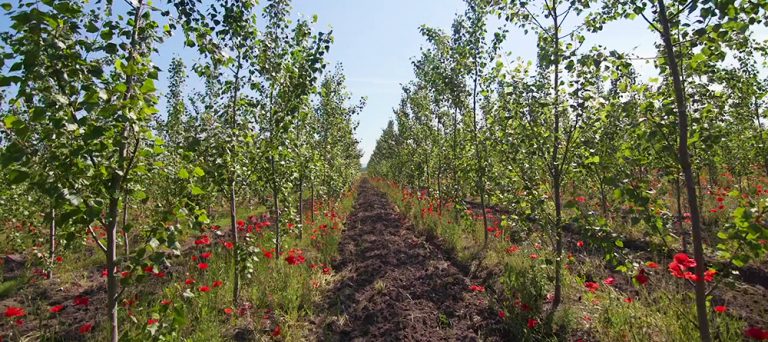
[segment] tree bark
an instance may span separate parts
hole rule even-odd
[[[712,340],[709,327],[706,304],[706,290],[704,280],[704,274],[705,262],[703,253],[702,230],[694,177],[688,147],[688,115],[684,91],[672,40],[670,26],[667,16],[667,11],[664,0],[657,0],[659,25],[661,25],[661,34],[666,54],[666,59],[673,83],[678,118],[679,140],[678,155],[680,166],[683,172],[692,224],[693,245],[696,264],[695,271],[697,278],[695,285],[695,292],[699,331],[703,342],[708,342]]]

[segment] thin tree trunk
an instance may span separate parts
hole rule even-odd
[[[303,176],[301,176],[299,182],[298,188],[299,198],[298,210],[299,212],[299,221],[297,225],[298,230],[299,240],[302,240],[302,228],[304,219],[303,213],[304,209],[303,202]]]
[[[682,247],[684,253],[688,253],[687,231],[685,229],[683,223],[682,192],[681,194],[680,178],[679,174],[675,176],[676,194],[677,211],[676,220],[681,237],[681,241]]]
[[[553,144],[551,169],[553,184],[553,193],[555,208],[555,231],[556,235],[555,258],[555,285],[552,309],[552,315],[556,311],[562,300],[562,256],[563,252],[562,231],[561,175],[559,162],[560,126],[560,116],[559,107],[560,103],[559,92],[560,71],[559,26],[558,17],[556,13],[552,17],[554,25],[553,40],[554,38],[554,70],[553,91],[554,95],[553,110],[554,121],[553,138]],[[557,10],[556,0],[552,2],[553,13]]]
[[[696,263],[695,271],[697,278],[695,285],[695,292],[699,331],[703,342],[712,342],[707,314],[706,299],[706,285],[704,281],[704,274],[705,262],[703,253],[702,230],[694,177],[688,147],[688,119],[687,106],[678,67],[673,44],[671,38],[670,25],[667,17],[666,6],[663,0],[657,0],[659,24],[661,25],[661,37],[663,41],[666,53],[666,60],[672,77],[678,116],[679,144],[678,152],[680,165],[683,172],[691,215],[694,255]]]
[[[233,305],[237,306],[239,301],[240,283],[240,274],[239,237],[237,223],[236,188],[237,180],[236,165],[236,157],[233,150],[235,147],[237,123],[237,109],[240,86],[240,81],[239,76],[242,69],[242,62],[240,54],[237,55],[237,65],[234,76],[235,82],[230,110],[230,130],[231,138],[233,143],[229,152],[230,164],[229,187],[230,225],[233,242],[234,270],[233,275]]]
[[[121,226],[124,243],[124,252],[125,256],[129,256],[129,249],[130,251],[128,233],[126,227],[127,227],[128,207],[128,197],[126,196],[123,200],[122,218],[122,222]]]
[[[55,206],[55,202],[50,209],[50,219],[49,242],[49,258],[50,266],[47,275],[49,280],[53,278],[53,265],[55,265],[56,238],[56,226],[55,219],[56,215]]]
[[[311,181],[311,186],[310,184],[311,190],[311,209],[310,218],[313,223],[315,218],[315,216],[314,218],[315,206],[315,190],[314,181]]]
[[[482,210],[483,220],[484,246],[487,245],[488,239],[488,223],[486,211],[484,173],[484,166],[480,147],[479,134],[477,124],[477,97],[479,70],[478,61],[475,59],[475,69],[473,89],[473,132],[475,143],[475,149],[477,162],[478,180],[477,184],[480,196],[481,212]]]
[[[281,247],[280,224],[279,192],[277,184],[276,183],[277,181],[275,179],[275,184],[273,184],[272,189],[273,201],[273,205],[275,216],[275,253],[279,258]],[[275,160],[274,155],[271,159],[271,169],[274,177],[276,170]]]

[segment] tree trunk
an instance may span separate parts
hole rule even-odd
[[[680,178],[679,174],[675,176],[676,194],[677,213],[676,218],[677,225],[681,236],[681,240],[682,248],[684,253],[688,253],[687,231],[685,229],[683,223],[682,192],[681,194]]]
[[[475,148],[477,163],[478,179],[477,184],[480,196],[481,212],[482,210],[483,221],[484,246],[486,246],[488,242],[488,223],[486,211],[484,173],[484,168],[482,156],[482,152],[480,147],[479,134],[477,124],[477,96],[479,76],[479,67],[476,55],[475,66],[475,70],[473,82],[473,132],[475,143]]]
[[[562,231],[561,175],[559,162],[560,126],[560,116],[559,107],[560,103],[559,92],[560,71],[559,26],[558,17],[556,13],[552,17],[554,25],[553,35],[555,52],[553,57],[554,61],[554,70],[553,91],[554,95],[553,110],[554,122],[553,133],[553,146],[552,153],[551,170],[553,185],[553,193],[555,209],[555,235],[556,240],[555,253],[555,285],[552,309],[552,315],[556,311],[562,300],[562,256],[563,252]],[[553,1],[553,12],[557,10],[556,2]]]
[[[279,194],[276,178],[272,187],[273,201],[273,205],[275,216],[275,255],[279,258],[281,247],[280,224]],[[274,178],[276,174],[276,168],[274,155],[271,158],[271,169]]]
[[[313,223],[315,218],[315,216],[314,218],[315,208],[315,190],[314,181],[311,181],[311,186],[310,184],[311,190],[311,208],[310,219]]]
[[[50,267],[47,274],[49,281],[53,276],[53,265],[55,265],[56,238],[56,226],[55,219],[56,215],[55,206],[55,202],[50,209],[50,219],[49,242],[49,257]]]
[[[664,0],[657,0],[659,24],[661,25],[661,37],[663,41],[666,54],[666,59],[673,82],[678,118],[679,140],[678,156],[680,165],[683,172],[690,210],[692,225],[694,256],[696,263],[695,271],[697,278],[695,285],[695,292],[699,331],[703,342],[710,342],[712,339],[710,334],[706,303],[706,290],[704,280],[704,274],[705,262],[703,252],[702,231],[694,177],[688,147],[688,119],[687,106],[678,67],[673,44],[671,38],[670,26],[667,16]]]
[[[129,255],[129,249],[130,251],[128,233],[126,229],[127,225],[128,209],[128,197],[126,196],[123,200],[122,218],[122,222],[121,226],[124,243],[124,255],[127,256]]]
[[[299,240],[302,240],[302,228],[304,221],[303,210],[304,212],[303,199],[303,176],[301,176],[299,180],[298,190],[299,196],[299,202],[298,206],[299,216],[299,221],[297,225],[298,231]]]

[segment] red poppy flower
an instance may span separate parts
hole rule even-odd
[[[210,287],[205,285],[201,286],[197,289],[201,292],[208,292],[210,291]]]
[[[281,333],[281,329],[279,325],[278,325],[272,330],[271,335],[274,337],[276,337],[280,335]]]
[[[534,329],[538,324],[539,323],[538,320],[531,318],[529,318],[527,324],[528,329]]]
[[[212,253],[210,252],[204,252],[206,253],[201,253],[200,257],[203,259],[209,259],[212,255]]]
[[[530,254],[529,258],[530,256],[530,260],[531,259],[535,260],[539,258],[538,254],[534,253]]]
[[[185,284],[188,285],[194,284],[196,282],[194,281],[196,280],[189,278],[185,280]]]
[[[226,315],[231,315],[233,313],[233,309],[231,308],[224,308],[223,310]]]
[[[584,203],[586,200],[587,199],[583,196],[579,196],[575,198],[576,201],[580,203]]]
[[[749,338],[756,340],[768,340],[768,330],[764,330],[758,327],[749,327],[744,331],[744,335]]]
[[[485,290],[485,288],[483,286],[479,285],[470,285],[469,288],[470,291],[475,292],[484,292]]]
[[[89,299],[88,297],[77,295],[73,300],[73,305],[78,306],[87,306],[89,303]]]
[[[722,313],[726,312],[727,308],[728,307],[724,306],[720,305],[721,306],[716,306],[714,307],[714,311],[719,312],[717,313]]]
[[[224,242],[223,243],[226,249],[231,249],[235,246],[234,245],[232,242],[226,241]]]
[[[506,317],[506,313],[502,310],[499,310],[498,313],[498,317],[502,319],[504,319]]]
[[[159,320],[151,318],[147,320],[147,325],[153,325],[158,323],[159,321]]]
[[[213,288],[221,287],[223,285],[223,281],[219,280],[217,280],[213,282],[212,285]]]
[[[680,264],[675,261],[673,261],[668,265],[668,269],[672,275],[678,278],[685,278],[685,273],[686,267]]]
[[[638,272],[633,278],[638,283],[642,285],[645,285],[649,280],[648,276],[645,274],[645,270],[641,268]]]
[[[272,259],[273,258],[273,254],[272,251],[263,251],[263,253],[264,257],[268,259]]]
[[[584,285],[589,291],[593,293],[597,291],[599,288],[599,284],[595,282],[585,282]]]
[[[506,252],[509,254],[515,253],[515,252],[519,251],[520,248],[514,244],[506,249]]]
[[[604,285],[610,286],[614,285],[615,281],[616,280],[612,277],[608,277],[602,281]]]
[[[195,245],[208,245],[211,243],[210,238],[206,235],[201,235],[194,241]]]
[[[584,247],[584,242],[580,240],[578,242],[577,240],[576,246],[582,248],[580,247]]]
[[[207,267],[209,267],[207,263],[200,263],[196,266],[201,270],[205,270],[209,268]]]
[[[166,274],[165,272],[157,272],[152,275],[158,278],[164,278]]]
[[[241,220],[238,220],[237,222],[237,226],[240,227],[246,226],[245,225],[245,221]]]
[[[331,268],[329,267],[325,267],[322,269],[322,273],[327,275],[331,274]]]
[[[629,297],[626,297],[624,300],[624,302],[628,303],[632,303],[634,301],[633,298]]]
[[[715,200],[720,203],[724,202],[724,198],[723,197],[719,197]]]
[[[704,272],[704,279],[706,282],[710,282],[714,280],[715,275],[718,273],[716,270],[712,269],[708,269],[708,270]]]
[[[21,317],[25,316],[26,314],[23,308],[19,307],[16,307],[10,306],[8,307],[7,307],[5,312],[4,315],[6,318]]]
[[[677,253],[674,257],[674,261],[679,264],[685,267],[690,268],[696,267],[696,262],[695,260],[690,258],[687,254],[683,253]]]
[[[62,263],[63,261],[63,257],[61,256],[56,256],[55,260],[57,261],[55,262]]]
[[[82,334],[86,334],[91,332],[93,327],[93,324],[91,323],[86,323],[82,325],[81,325],[79,329],[79,333]]]
[[[61,312],[64,308],[64,305],[58,305],[51,307],[49,310],[50,313],[57,313]]]
[[[656,262],[650,261],[648,263],[647,261],[645,265],[649,268],[653,269],[657,269],[659,266]]]
[[[172,300],[164,299],[161,302],[162,305],[168,305],[172,304]]]

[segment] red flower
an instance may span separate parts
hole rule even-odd
[[[205,252],[200,255],[201,258],[205,259],[209,259],[211,257],[212,253],[210,252]]]
[[[223,310],[226,315],[231,315],[233,313],[233,309],[231,308],[227,308],[223,309]]]
[[[684,272],[686,269],[686,267],[680,264],[675,261],[673,261],[668,265],[668,269],[672,275],[678,278],[685,278],[685,274]]]
[[[584,247],[584,242],[580,240],[578,242],[577,240],[576,246],[582,248],[580,247]]]
[[[210,291],[210,287],[205,285],[201,286],[197,289],[201,292],[208,292]]]
[[[599,284],[594,282],[585,282],[584,286],[591,292],[593,293],[597,291],[599,288]]]
[[[708,270],[704,272],[704,279],[706,282],[710,282],[714,280],[714,276],[718,273],[716,270],[712,269],[708,269]]]
[[[721,306],[716,306],[714,307],[714,311],[719,312],[717,313],[722,313],[726,312],[727,308],[728,307],[724,306],[720,305]]]
[[[157,272],[152,275],[158,278],[164,278],[166,274],[165,272]]]
[[[120,272],[120,274],[121,278],[125,278],[129,277],[131,273],[128,271],[124,271]]]
[[[584,203],[586,200],[587,199],[583,196],[579,196],[575,198],[576,201],[580,203]]]
[[[21,317],[25,316],[25,312],[23,308],[19,307],[8,306],[4,314],[5,318]]]
[[[696,267],[696,262],[695,260],[690,258],[687,254],[683,253],[677,253],[674,257],[674,261],[679,264],[685,266],[683,267],[691,268]]]
[[[237,226],[240,227],[241,227],[245,226],[245,222],[242,220],[238,220],[237,222]]]
[[[628,303],[632,303],[634,300],[630,297],[626,297],[624,300],[624,302]]]
[[[539,258],[538,254],[534,253],[530,254],[529,258],[530,256],[530,260],[531,259],[535,260]]]
[[[274,337],[276,337],[280,335],[281,333],[281,329],[279,325],[278,325],[272,330],[271,335]]]
[[[645,274],[645,270],[641,268],[635,276],[633,277],[635,281],[641,285],[645,285],[649,280],[648,276]]]
[[[768,330],[762,330],[761,328],[755,327],[749,327],[744,331],[744,335],[749,338],[756,340],[768,340]]]
[[[162,305],[168,305],[172,304],[172,300],[164,299],[161,302]]]
[[[24,320],[22,319],[17,319],[16,321],[15,319],[15,324],[18,326],[22,326],[24,324]]]
[[[55,260],[57,261],[55,262],[62,263],[63,261],[63,257],[61,256],[56,256]]]
[[[715,200],[720,203],[724,202],[724,198],[723,197],[719,197]]]
[[[659,266],[658,264],[652,261],[649,261],[648,263],[647,261],[645,265],[649,268],[653,269],[657,269]]]
[[[331,268],[329,267],[325,267],[322,269],[322,273],[327,275],[331,274]]]
[[[86,323],[81,326],[80,325],[79,332],[81,334],[86,334],[91,332],[93,327],[93,324],[91,323]]]
[[[73,304],[76,306],[87,306],[89,303],[89,299],[88,297],[77,295],[73,300]]]
[[[499,310],[498,313],[498,317],[502,319],[504,319],[506,317],[506,313],[502,310]]]
[[[223,285],[223,281],[219,280],[217,280],[213,282],[212,287],[214,288],[221,287]]]
[[[211,243],[210,238],[206,235],[201,235],[194,241],[195,245],[208,245]]]
[[[207,263],[200,263],[196,266],[201,270],[205,270],[209,268],[207,267],[209,267]]]
[[[234,246],[234,244],[232,242],[227,241],[223,242],[223,243],[226,249],[230,249],[231,250]]]
[[[195,283],[195,280],[191,278],[189,278],[185,280],[185,284],[187,285],[191,285]]]
[[[264,257],[268,259],[272,259],[273,258],[273,254],[271,250],[269,251],[263,251],[263,253]]]
[[[519,247],[515,245],[512,245],[506,249],[506,252],[509,254],[515,253],[515,252],[519,251]]]
[[[608,277],[602,281],[604,285],[610,286],[614,285],[615,281],[616,280],[612,277]]]
[[[147,325],[153,325],[158,323],[159,321],[159,320],[151,318],[147,320]]]
[[[105,268],[101,271],[101,277],[104,278],[108,276],[108,270],[109,269]]]
[[[529,318],[527,324],[528,329],[534,329],[538,324],[539,323],[538,320],[531,318]]]
[[[50,313],[58,313],[64,309],[64,305],[58,305],[51,307],[49,310]]]
[[[485,290],[485,288],[483,286],[479,285],[470,285],[469,288],[470,291],[475,292],[484,292]]]

